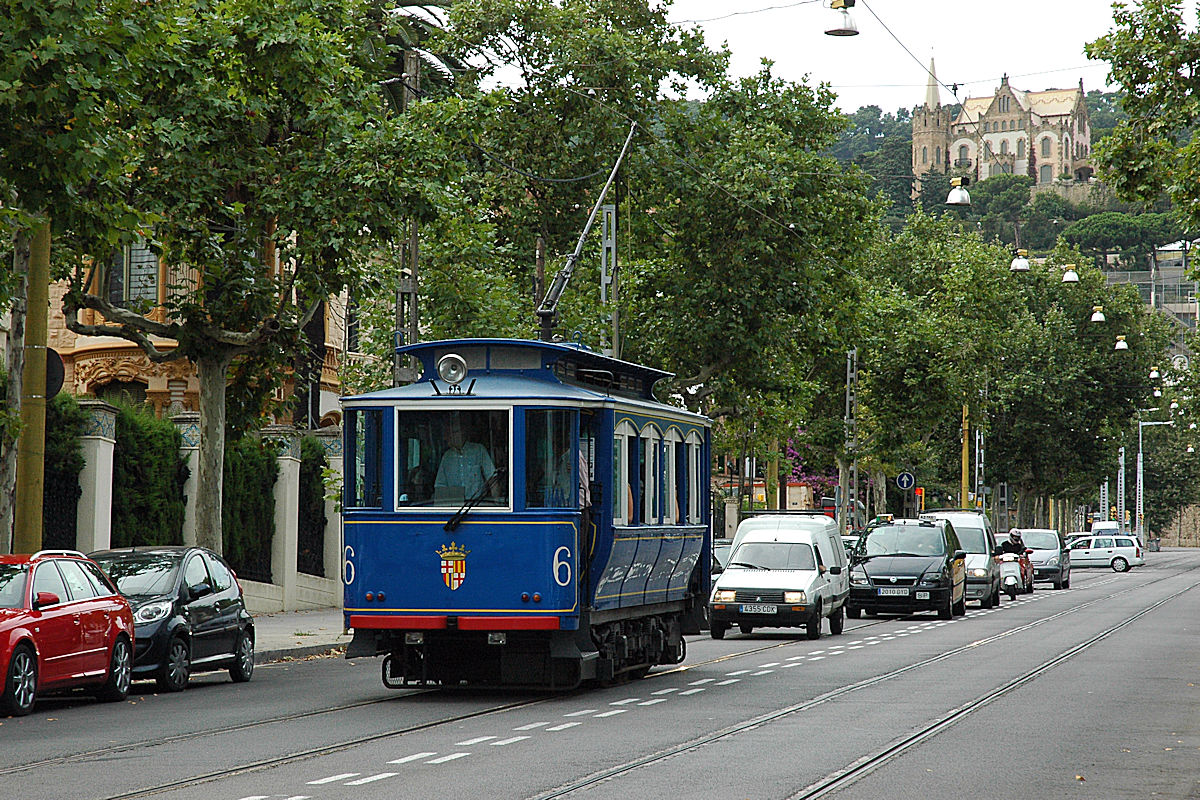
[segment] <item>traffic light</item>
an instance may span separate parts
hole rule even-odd
[[[925,511],[925,492],[924,487],[914,487],[914,494],[917,499],[918,505],[921,512]]]

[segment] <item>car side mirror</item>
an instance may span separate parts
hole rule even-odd
[[[829,568],[829,573],[833,575],[840,575],[842,571],[841,567],[837,566],[833,566]]]
[[[59,604],[62,600],[56,593],[42,591],[44,592],[37,592],[34,601],[33,606],[35,610],[45,607]]]
[[[212,593],[212,587],[206,583],[202,583],[188,587],[188,590],[191,600],[195,600]]]
[[[961,559],[965,559],[967,554],[966,554],[965,550],[960,549],[955,551],[954,555],[954,559],[957,560]]]

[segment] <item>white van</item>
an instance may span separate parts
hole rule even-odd
[[[743,634],[749,634],[757,627],[805,627],[808,639],[820,638],[822,620],[828,617],[831,634],[841,634],[844,623],[844,605],[849,592],[849,576],[845,550],[835,521],[824,514],[779,513],[755,515],[741,522],[735,534],[731,554],[725,569],[716,580],[710,600],[710,633],[714,639],[722,639],[730,626],[737,625]]]

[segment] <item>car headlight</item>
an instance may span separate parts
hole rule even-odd
[[[940,584],[944,577],[943,573],[939,571],[935,572],[928,572],[922,575],[920,584],[936,586]]]
[[[784,604],[804,604],[807,602],[806,593],[803,591],[784,591]]]
[[[1058,556],[1054,556],[1049,559],[1046,563],[1046,567],[1058,567],[1060,560]]]
[[[863,586],[870,585],[870,580],[864,570],[856,569],[851,571],[850,580],[852,585]]]
[[[985,568],[973,568],[968,571],[969,577],[983,578],[987,577],[989,571]]]
[[[735,601],[736,592],[733,590],[717,590],[714,595],[714,602],[721,603],[729,603]]]
[[[145,604],[137,608],[134,614],[134,618],[135,624],[140,624],[151,623],[163,619],[171,613],[172,601],[158,601]]]

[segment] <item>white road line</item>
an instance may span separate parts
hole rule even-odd
[[[469,756],[471,753],[455,753],[428,761],[427,764],[440,764]]]
[[[359,786],[392,777],[398,774],[394,772],[385,772],[346,783],[345,786]]]
[[[801,666],[803,662],[798,661],[794,662],[788,663],[781,665],[780,669],[784,669],[796,667]]]
[[[821,654],[825,652],[824,650],[817,650],[809,652],[809,655],[817,655]]]
[[[867,646],[876,645],[880,643],[877,641],[870,641],[866,643]]]
[[[775,671],[772,669],[765,669],[767,670],[762,670],[751,673],[751,676],[759,676],[773,673]]]
[[[857,640],[850,642],[848,646],[860,645],[861,644],[863,640]]]
[[[807,655],[801,655],[799,656],[794,656],[787,659],[789,661],[799,661],[807,658]]]
[[[741,680],[737,678],[732,678],[734,679],[729,679],[717,682],[715,685],[720,686],[730,685]]]
[[[639,702],[641,698],[636,697],[632,698],[628,698],[610,703],[610,705],[617,706],[626,705]]]
[[[311,796],[303,795],[297,795],[295,796],[291,796],[283,799],[286,800],[311,800]]]
[[[710,678],[701,679],[688,683],[692,686],[696,686],[705,684],[713,682],[716,679]]]
[[[751,671],[748,669],[744,669],[740,670],[726,673],[728,677],[729,676],[734,676],[743,675],[748,673]]]
[[[817,661],[822,660],[826,657],[822,656],[816,656],[809,659],[811,661]]]
[[[317,780],[309,781],[307,785],[318,785],[327,784],[355,777],[356,777],[362,773],[344,773]]]
[[[492,742],[491,741],[490,746],[503,746],[531,738],[528,736],[516,736],[501,740]]]
[[[770,662],[759,665],[759,668],[762,669],[779,666],[779,662]]]
[[[672,687],[652,692],[653,695],[657,696],[662,695],[666,695],[677,691],[680,689],[677,687]]]
[[[679,695],[691,695],[696,694],[707,690],[702,687],[700,688],[696,688],[680,692]]]
[[[580,711],[563,714],[564,717],[572,717],[583,716],[593,714],[598,710],[596,709],[585,709]]]
[[[568,722],[570,723],[565,723],[545,729],[548,731],[556,732],[574,727],[583,724],[579,722]]]
[[[422,752],[392,760],[386,763],[393,764],[402,764],[423,759],[437,755],[437,752]]]
[[[514,728],[513,730],[520,731],[529,730],[533,730],[551,724],[547,721],[542,722],[538,722],[532,723]]]
[[[456,743],[456,746],[470,746],[498,738],[496,736],[488,735],[477,737]]]
[[[640,706],[649,706],[661,703],[667,701],[667,698],[656,698],[639,703]]]
[[[852,650],[863,649],[864,645],[853,645],[848,648],[848,650]]]
[[[249,796],[239,800],[268,800],[272,796],[259,795],[254,796]]]
[[[626,713],[628,709],[622,708],[600,713],[593,715],[597,718],[603,718],[615,716],[624,713]]]
[[[830,658],[831,657],[835,656],[839,656],[846,653],[844,652],[846,651],[835,651],[829,653]]]

